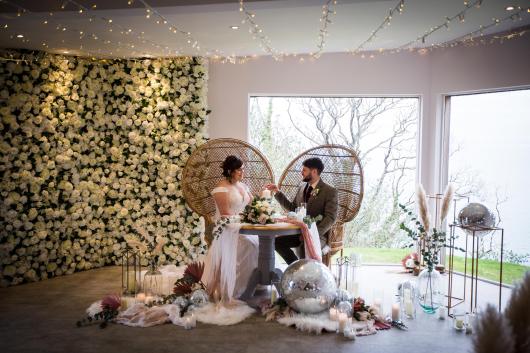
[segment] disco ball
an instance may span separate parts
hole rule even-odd
[[[175,298],[172,303],[175,305],[179,306],[182,310],[182,308],[186,308],[189,304],[188,298],[187,300],[184,296],[180,296],[176,298]]]
[[[336,307],[336,308],[338,312],[347,314],[349,317],[352,316],[353,312],[353,308],[351,302],[347,301],[341,301]]]
[[[335,299],[335,304],[337,304],[344,301],[352,301],[352,296],[347,290],[343,289],[337,289]]]
[[[209,301],[209,297],[207,293],[202,289],[196,289],[191,295],[189,300],[191,304],[195,305],[196,307],[200,307],[208,303]]]
[[[496,218],[494,214],[485,206],[479,203],[471,203],[461,209],[458,215],[458,219],[460,224],[469,235],[483,236],[489,233],[491,230],[483,230],[486,228],[495,227]]]
[[[311,314],[321,312],[328,309],[332,304],[335,298],[337,289],[335,281],[332,274],[328,268],[318,261],[306,259],[301,259],[288,266],[283,275],[280,284],[281,294],[291,308],[299,312]]]

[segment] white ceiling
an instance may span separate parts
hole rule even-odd
[[[66,52],[77,55],[121,57],[192,55],[211,55],[218,53],[227,56],[268,55],[261,47],[259,38],[254,40],[247,23],[242,23],[245,13],[239,12],[239,1],[206,0],[184,1],[172,0],[144,0],[145,4],[152,7],[167,20],[167,24],[156,24],[157,15],[146,18],[146,9],[141,0],[134,0],[130,6],[127,0],[39,0],[0,0],[0,48],[43,49],[52,52]],[[244,1],[245,8],[256,16],[253,18],[276,51],[291,54],[314,53],[317,49],[322,6],[327,0]],[[364,46],[362,50],[374,50],[398,48],[422,36],[433,27],[445,23],[447,17],[452,17],[465,9],[464,0],[406,0],[403,13],[394,15],[389,26],[384,26],[373,40]],[[338,4],[330,7],[337,12],[331,16],[323,52],[344,52],[358,48],[385,19],[390,9],[395,7],[400,1],[364,0],[338,0]],[[420,40],[410,45],[416,48],[455,40],[493,22],[495,18],[502,19],[516,12],[518,6],[524,8],[520,19],[505,21],[484,31],[484,35],[508,31],[530,25],[529,1],[519,0],[484,0],[480,7],[472,7],[467,10],[464,23],[456,19],[426,38],[425,43]],[[189,34],[173,33],[168,28],[172,25]],[[79,4],[90,9],[96,3],[96,9],[79,13]],[[28,10],[17,17],[17,10],[13,5],[20,6],[19,10]],[[509,5],[515,6],[516,10],[510,12],[505,9]],[[238,30],[231,29],[232,24],[240,26]],[[200,48],[192,47],[195,40]],[[186,43],[191,38],[192,44]]]

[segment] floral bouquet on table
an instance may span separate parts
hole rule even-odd
[[[274,210],[272,205],[270,199],[262,197],[255,197],[251,203],[247,205],[241,214],[241,222],[245,223],[256,224],[261,224],[261,225],[274,223]]]
[[[239,216],[223,216],[215,222],[212,233],[214,239],[218,238],[228,224],[235,223],[266,224],[270,224],[274,223],[274,217],[275,213],[270,198],[264,197],[255,197],[250,204],[248,204]]]

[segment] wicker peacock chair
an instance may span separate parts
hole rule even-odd
[[[235,155],[243,161],[245,170],[244,181],[249,187],[253,194],[258,194],[265,184],[274,182],[274,176],[269,163],[259,150],[247,143],[236,139],[223,138],[211,140],[202,145],[191,154],[184,168],[182,178],[182,189],[185,200],[192,210],[204,217],[206,225],[205,239],[209,245],[211,241],[211,233],[213,225],[212,218],[215,214],[215,202],[211,192],[223,178],[221,166],[226,157],[230,155]]]
[[[352,220],[357,214],[360,208],[363,197],[363,173],[361,164],[357,155],[354,151],[349,148],[339,145],[322,145],[308,150],[299,155],[290,163],[281,176],[278,183],[279,189],[290,199],[294,198],[301,181],[301,177],[300,172],[303,166],[303,161],[309,158],[317,157],[321,159],[325,167],[321,177],[324,181],[338,190],[338,205],[339,203],[338,216],[336,222],[332,228],[329,237],[329,244],[331,251],[322,260],[329,267],[333,254],[343,250],[344,224]]]

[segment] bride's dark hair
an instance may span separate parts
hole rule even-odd
[[[237,157],[233,155],[228,155],[224,161],[221,166],[223,170],[222,175],[227,178],[230,178],[233,171],[242,167],[243,163],[242,160]]]

